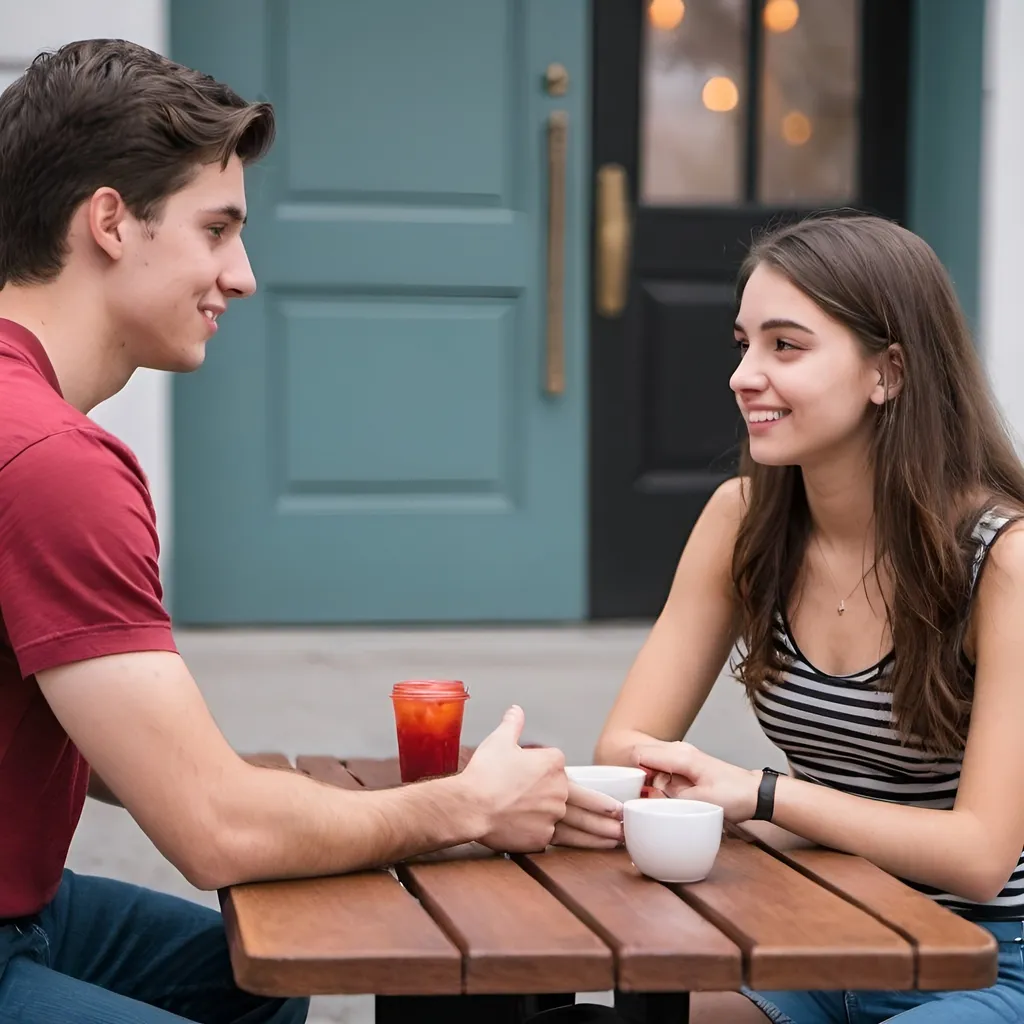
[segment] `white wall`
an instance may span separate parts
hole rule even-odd
[[[1021,118],[1024,107],[1024,62],[1020,57],[1024,44],[1024,2],[1020,0],[988,0],[986,15],[986,44],[982,188],[981,305],[980,322],[982,345],[991,379],[1007,420],[1019,439],[1024,436],[1024,345],[1020,304],[1024,238],[1024,133]]]
[[[167,0],[35,0],[34,4],[19,0],[0,0],[0,88],[4,87],[36,53],[81,38],[107,37],[126,38],[163,53],[167,45]],[[170,380],[165,374],[141,370],[122,392],[96,409],[93,418],[133,448],[149,478],[157,513],[164,566],[168,566],[171,539],[170,418]]]

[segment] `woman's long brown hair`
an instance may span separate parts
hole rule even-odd
[[[762,264],[783,275],[834,320],[851,330],[869,353],[879,354],[895,343],[902,349],[903,379],[900,393],[878,411],[873,443],[875,557],[891,576],[892,590],[886,609],[895,649],[894,669],[883,684],[892,691],[895,720],[905,742],[948,756],[964,750],[971,703],[971,673],[963,658],[961,644],[970,610],[971,530],[984,507],[1024,510],[1024,472],[999,414],[950,279],[932,249],[915,234],[878,217],[832,215],[815,217],[776,230],[754,242],[736,285],[738,299],[755,267]],[[751,696],[785,667],[772,639],[777,609],[785,610],[797,583],[812,527],[800,468],[754,464],[744,441],[740,467],[747,509],[738,534],[732,569],[739,600],[742,646],[736,672]]]

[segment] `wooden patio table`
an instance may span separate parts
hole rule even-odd
[[[686,1024],[691,991],[735,991],[745,984],[756,989],[962,989],[987,987],[997,979],[997,946],[990,933],[944,909],[863,859],[803,844],[775,827],[754,823],[728,830],[709,878],[690,885],[662,885],[638,874],[625,851],[552,849],[542,854],[501,856],[471,845],[384,869],[341,876],[239,885],[221,893],[234,973],[240,988],[263,995],[374,994],[377,1024],[451,1022],[514,1024],[533,1011],[573,1001],[575,993],[614,989],[619,1012],[640,1024]],[[325,783],[351,788],[384,788],[399,784],[397,761],[300,755],[294,766],[280,753],[249,756],[264,766],[301,771]]]

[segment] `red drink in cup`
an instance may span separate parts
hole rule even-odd
[[[391,694],[395,714],[401,776],[404,784],[427,777],[450,775],[458,772],[461,732],[465,702],[469,695],[462,681],[412,680],[396,683]]]

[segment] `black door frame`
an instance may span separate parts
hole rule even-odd
[[[784,211],[749,203],[732,207],[638,208],[641,47],[647,0],[592,0],[592,69],[591,182],[602,165],[614,162],[625,167],[633,213],[634,250],[645,245],[645,265],[672,267],[675,223],[690,236],[703,234],[701,220],[721,226],[734,213],[738,238],[754,210],[766,221]],[[907,204],[912,0],[862,0],[859,192],[857,207],[905,223]],[[609,353],[622,343],[623,321],[599,316],[592,298],[590,316],[588,603],[590,619],[651,618],[657,611],[650,601],[642,613],[623,611],[631,602],[618,600],[614,552],[622,516],[609,508],[609,494],[622,478],[631,455],[623,418],[641,413],[622,409],[622,380]],[[754,69],[759,68],[762,36],[760,15],[765,0],[748,0],[752,27],[748,58]],[[709,256],[708,271],[734,273],[742,254],[732,251]],[[732,473],[727,458],[707,470],[708,491]],[[592,189],[590,248],[591,282],[595,273],[596,189]],[[754,173],[754,148],[748,145],[747,174],[748,187]],[[757,116],[751,116],[748,133],[752,139],[758,131]],[[678,549],[683,547],[687,525],[681,522]],[[633,296],[623,317],[635,316]],[[669,580],[675,564],[664,566],[665,581]],[[871,69],[888,68],[886,75],[871,74]],[[758,111],[758,96],[747,99]],[[659,230],[651,230],[657,217]]]

